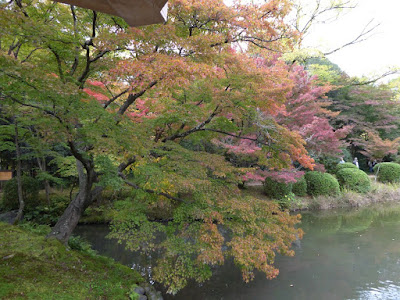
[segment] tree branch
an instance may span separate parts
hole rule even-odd
[[[189,203],[183,199],[172,196],[170,194],[162,192],[158,192],[150,189],[145,189],[140,187],[136,184],[132,182],[127,180],[126,176],[121,172],[119,172],[118,175],[123,179],[126,184],[136,189],[139,189],[151,194],[162,196],[168,199],[174,200],[180,202],[187,204]]]
[[[72,77],[75,72],[78,66],[79,62],[79,48],[77,45],[75,48],[75,53],[74,62],[69,73]],[[77,39],[78,32],[77,27],[77,18],[75,10],[75,6],[71,5],[70,8],[73,19],[74,35],[75,39]]]
[[[379,80],[391,75],[398,74],[400,73],[400,70],[390,70],[372,79],[365,81],[357,81],[357,79],[350,83],[345,86],[359,86],[368,85],[376,82]]]
[[[135,156],[129,159],[125,162],[123,162],[119,165],[118,170],[118,172],[120,172],[124,171],[127,167],[136,162],[136,158]]]
[[[378,27],[380,26],[380,24],[376,24],[376,25],[368,29],[369,25],[373,22],[373,19],[369,21],[358,36],[352,40],[337,48],[325,53],[322,53],[326,56],[330,55],[348,46],[363,42],[364,41],[369,38],[368,34],[369,34],[373,31]]]
[[[160,81],[158,80],[154,80],[156,81],[151,82],[146,88],[139,92],[134,94],[130,94],[118,111],[118,114],[122,116],[126,111],[129,107],[129,106],[133,104],[137,98],[141,97],[146,91],[150,89],[154,86]]]
[[[106,108],[120,97],[125,94],[129,92],[130,88],[129,88],[125,90],[109,99],[104,105],[104,108]]]
[[[54,117],[62,124],[63,124],[63,121],[58,115],[51,111],[46,109],[39,106],[34,105],[25,103],[22,101],[14,97],[9,95],[4,94],[0,96],[0,98],[2,98],[6,97],[13,101],[23,106],[28,107],[34,108],[44,112],[45,113]]]
[[[57,63],[58,70],[60,78],[62,82],[65,82],[64,77],[63,71],[62,68],[62,64],[61,59],[58,53],[49,45],[50,46],[48,46],[50,50],[54,55],[56,59]]]
[[[26,56],[26,58],[21,61],[21,63],[25,63],[31,56],[34,52],[40,49],[41,49],[43,48],[39,47],[34,49]]]
[[[204,126],[211,122],[214,117],[219,113],[220,113],[219,106],[220,105],[217,105],[213,112],[210,115],[207,119],[199,124],[193,128],[181,133],[177,132],[171,136],[167,137],[162,140],[162,142],[165,142],[171,140],[171,141],[176,139],[185,137],[195,132],[202,130],[203,127],[204,129]]]

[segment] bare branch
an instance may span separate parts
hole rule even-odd
[[[357,79],[350,81],[350,83],[345,86],[359,86],[368,85],[376,82],[379,81],[379,80],[391,75],[400,74],[400,70],[396,70],[398,69],[394,70],[390,70],[373,78],[369,80],[361,81]]]
[[[377,24],[370,28],[368,28],[374,20],[373,19],[369,21],[358,36],[352,40],[337,48],[328,52],[324,53],[322,53],[326,56],[327,56],[336,52],[348,46],[363,42],[364,41],[370,37],[371,37],[370,33],[374,31],[376,28],[380,26],[380,24]]]

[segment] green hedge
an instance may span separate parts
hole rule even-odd
[[[337,174],[340,170],[348,168],[353,169],[358,169],[357,166],[352,163],[348,162],[345,163],[337,164],[336,168],[336,172]]]
[[[292,187],[292,192],[297,196],[302,197],[307,195],[307,184],[304,176],[303,176],[297,180],[298,181],[294,183]]]
[[[381,182],[390,182],[392,183],[396,182],[400,182],[400,164],[389,162],[384,162],[376,165],[375,165],[373,169],[375,174],[377,175],[377,180]]]
[[[314,171],[305,173],[305,177],[307,184],[307,194],[312,196],[325,195],[336,195],[340,193],[339,183],[335,177],[330,174]]]
[[[364,193],[368,192],[371,188],[371,184],[370,179],[367,174],[363,171],[356,168],[357,169],[349,168],[344,168],[339,171],[336,175],[341,188],[344,189],[349,189],[360,193]]]
[[[286,183],[278,182],[268,177],[267,177],[264,182],[264,191],[267,196],[273,199],[275,199],[279,200],[283,198],[285,197],[283,196],[289,195],[292,191],[292,184],[290,183]]]
[[[31,177],[27,176],[22,176],[22,184],[23,198],[25,203],[25,207],[29,209],[29,208],[33,208],[39,204],[39,195],[40,185],[39,181]],[[18,196],[17,185],[17,181],[15,177],[7,182],[4,186],[2,206],[2,209],[6,211],[18,209],[19,205]]]

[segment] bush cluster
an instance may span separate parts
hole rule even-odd
[[[68,196],[58,195],[51,195],[50,200],[50,205],[46,204],[42,204],[38,205],[33,208],[30,208],[24,211],[24,220],[29,221],[40,224],[52,225],[56,223],[69,204],[70,200]]]
[[[352,163],[346,162],[348,163],[337,164],[336,168],[336,172],[337,174],[340,170],[349,168],[350,169],[359,169],[356,167],[357,166]]]
[[[275,199],[279,200],[290,194],[292,191],[292,184],[290,183],[285,183],[276,181],[268,177],[267,177],[264,182],[264,191],[267,196],[273,199]]]
[[[296,181],[298,182],[293,183],[292,187],[292,191],[296,196],[303,197],[307,195],[307,185],[306,180],[304,176],[303,176]]]
[[[22,186],[23,198],[25,203],[25,207],[28,209],[36,207],[40,203],[39,198],[40,182],[34,178],[27,176],[22,176]],[[13,178],[5,183],[4,187],[2,203],[2,209],[6,211],[18,209],[19,206],[17,185],[17,179]]]
[[[391,162],[384,162],[378,164],[374,166],[373,170],[377,177],[377,180],[384,183],[387,182],[393,183],[396,182],[400,182],[400,164],[395,163]]]
[[[306,172],[305,177],[307,184],[307,193],[312,196],[327,195],[336,195],[340,193],[339,183],[335,177],[330,174],[316,171]]]
[[[371,184],[370,179],[367,174],[363,171],[356,168],[344,168],[339,170],[336,175],[341,188],[346,189],[352,190],[361,193],[365,193],[371,190]]]

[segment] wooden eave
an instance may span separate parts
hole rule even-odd
[[[55,1],[77,6],[121,17],[131,26],[138,26],[162,23],[166,20],[167,14],[167,0],[55,0]]]

